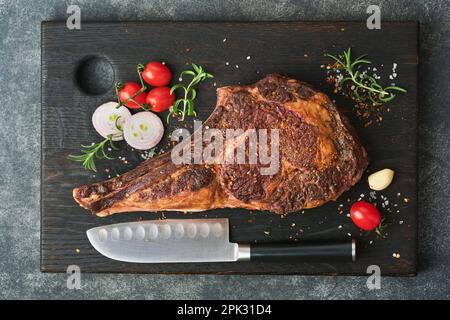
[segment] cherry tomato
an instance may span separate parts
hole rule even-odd
[[[159,62],[154,61],[147,64],[143,72],[142,73],[142,77],[144,81],[152,86],[157,87],[167,86],[169,84],[171,77],[171,72],[167,66]]]
[[[139,91],[142,87],[138,84],[134,82],[127,82],[119,92],[118,95],[121,102],[123,102],[130,98]],[[145,91],[133,98],[133,100],[134,100],[140,104],[144,103],[146,99],[146,95]],[[128,108],[134,109],[138,109],[141,107],[133,101],[130,101],[125,104]]]
[[[369,203],[364,201],[358,201],[353,204],[350,210],[350,216],[355,225],[364,230],[369,231],[373,230],[379,225],[381,221],[381,217],[380,213],[376,207]]]
[[[151,110],[155,112],[161,112],[166,110],[171,106],[172,106],[175,100],[175,94],[170,94],[170,88],[168,87],[159,87],[151,90],[148,94],[146,99],[146,103],[150,105],[152,108]]]

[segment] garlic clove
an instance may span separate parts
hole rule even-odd
[[[394,175],[394,171],[386,168],[386,169],[381,170],[374,173],[369,176],[368,179],[369,186],[372,190],[379,191],[386,189],[391,183],[393,179]]]

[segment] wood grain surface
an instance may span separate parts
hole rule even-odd
[[[382,30],[367,30],[365,23],[353,22],[229,22],[152,22],[82,23],[82,30],[68,30],[63,22],[43,22],[42,27],[42,145],[41,228],[41,270],[45,272],[65,272],[69,265],[78,265],[82,272],[259,274],[342,274],[365,275],[368,265],[378,265],[384,275],[412,275],[416,274],[417,216],[416,174],[417,170],[417,136],[418,24],[414,22],[383,22]],[[206,119],[215,106],[215,88],[231,84],[251,84],[271,72],[283,73],[307,82],[327,93],[348,116],[367,150],[371,161],[368,171],[360,183],[336,201],[321,207],[281,217],[267,212],[253,212],[237,209],[227,209],[188,214],[176,212],[119,214],[105,218],[98,218],[78,206],[71,197],[74,186],[106,179],[112,174],[123,173],[142,161],[141,155],[122,144],[117,156],[126,156],[127,164],[119,160],[99,162],[99,173],[86,172],[79,164],[68,160],[67,155],[79,152],[80,145],[101,140],[91,125],[91,116],[97,105],[115,98],[112,83],[104,93],[99,94],[95,82],[110,79],[123,82],[137,80],[135,69],[137,63],[144,63],[153,60],[166,61],[173,72],[173,83],[178,82],[178,74],[193,61],[215,75],[214,79],[199,86],[197,103],[200,119]],[[354,236],[358,241],[358,262],[337,264],[275,263],[131,264],[114,261],[100,255],[88,242],[85,230],[100,225],[145,219],[159,219],[163,217],[179,218],[229,217],[231,226],[230,239],[241,243],[344,239]],[[338,94],[333,93],[333,87],[325,82],[326,69],[320,67],[330,62],[325,53],[339,53],[351,46],[356,54],[368,53],[382,77],[381,82],[387,85],[393,81],[409,90],[390,103],[390,112],[384,112],[382,123],[365,127],[352,109],[354,103]],[[367,198],[370,191],[366,182],[368,173],[387,167],[394,169],[396,173],[394,181],[388,189],[377,193],[377,203],[389,224],[384,238],[358,230],[347,216],[351,203],[362,197]],[[79,75],[88,58],[105,59],[112,65],[112,74],[103,69],[86,84],[86,75]],[[389,81],[393,63],[397,64],[397,78]],[[166,129],[167,134],[180,124],[173,121]],[[167,150],[167,139],[160,144],[162,150]],[[86,92],[91,86],[96,94]],[[381,202],[389,202],[384,209]]]

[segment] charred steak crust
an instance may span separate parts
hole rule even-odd
[[[159,211],[166,210],[197,211],[227,207],[236,207],[259,210],[266,210],[281,214],[319,206],[331,200],[335,200],[345,191],[359,181],[368,164],[367,154],[349,123],[325,94],[317,91],[305,83],[277,74],[271,74],[251,86],[231,86],[218,89],[217,106],[203,126],[221,130],[224,136],[226,129],[279,129],[280,152],[280,168],[274,175],[262,175],[259,169],[264,166],[259,163],[253,164],[176,165],[171,162],[170,152],[144,162],[134,169],[116,178],[73,189],[74,199],[82,206],[100,216],[129,211]]]

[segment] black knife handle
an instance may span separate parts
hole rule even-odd
[[[250,261],[275,262],[325,262],[329,263],[334,262],[350,262],[356,260],[356,240],[350,240],[352,241],[340,242],[299,243],[262,244],[250,245]]]

